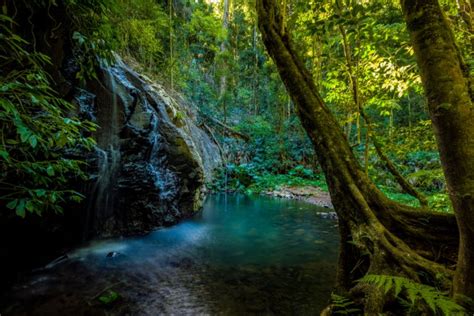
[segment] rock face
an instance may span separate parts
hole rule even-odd
[[[75,189],[83,193],[86,198],[83,203],[68,203],[63,214],[47,212],[40,216],[30,216],[24,219],[6,212],[0,214],[0,259],[3,268],[0,272],[0,293],[25,272],[50,262],[72,247],[79,245],[88,239],[146,233],[160,226],[171,225],[182,219],[190,216],[199,209],[204,195],[204,182],[211,181],[213,171],[221,162],[219,149],[201,129],[196,126],[196,119],[191,107],[172,98],[163,87],[138,74],[119,61],[115,66],[99,72],[97,81],[88,83],[85,89],[79,89],[71,78],[75,76],[74,65],[51,71],[61,84],[57,87],[66,98],[76,104],[79,115],[97,123],[99,127],[93,136],[97,141],[97,149],[91,152],[81,151],[72,155],[87,158],[90,181],[75,181]],[[66,55],[63,62],[55,61],[54,65],[69,65]]]
[[[16,278],[18,272],[24,272],[52,260],[66,250],[88,239],[124,235],[141,234],[163,225],[170,225],[190,215],[199,208],[203,197],[204,183],[211,180],[213,170],[221,162],[218,148],[201,129],[197,127],[194,112],[182,99],[178,102],[161,86],[136,73],[119,60],[115,66],[98,72],[98,80],[89,82],[84,89],[80,89],[77,77],[80,52],[71,39],[73,35],[72,20],[64,1],[58,1],[53,5],[33,7],[32,1],[6,1],[7,11],[14,12],[18,34],[35,45],[35,50],[49,57],[51,62],[45,67],[52,79],[53,87],[64,100],[76,102],[79,115],[99,124],[99,128],[93,136],[97,139],[98,145],[95,152],[74,152],[69,154],[87,158],[91,180],[86,183],[72,179],[76,190],[81,191],[86,197],[85,203],[68,203],[63,214],[46,212],[41,216],[28,216],[25,220],[9,212],[0,212],[0,260],[2,267],[0,274],[0,290]],[[24,25],[36,25],[33,29]]]
[[[205,181],[211,181],[214,169],[221,163],[218,147],[214,144],[206,133],[196,126],[195,114],[190,107],[178,102],[160,85],[133,71],[118,58],[115,66],[105,69],[100,73],[99,81],[89,84],[86,90],[76,89],[74,100],[77,104],[81,115],[96,122],[99,128],[95,136],[97,140],[97,149],[90,161],[93,183],[86,188],[85,193],[89,197],[86,216],[84,220],[84,238],[90,238],[96,236],[104,237],[142,233],[150,230],[158,226],[169,225],[192,214],[200,208],[203,198]]]

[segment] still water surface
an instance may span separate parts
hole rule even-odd
[[[256,196],[252,197],[237,195],[214,195],[207,198],[203,211],[192,218],[172,227],[161,229],[142,237],[115,239],[93,242],[68,254],[68,259],[37,273],[26,282],[15,286],[6,299],[2,315],[194,315],[198,314],[241,315],[249,314],[316,315],[328,302],[335,278],[338,243],[336,222],[322,217],[320,213],[328,210],[301,202]]]

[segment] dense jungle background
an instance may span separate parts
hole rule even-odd
[[[59,312],[30,299],[31,292],[15,295],[11,287],[28,281],[32,270],[59,258],[72,261],[69,251],[92,240],[140,235],[181,222],[197,212],[227,206],[227,195],[258,199],[260,195],[313,203],[323,212],[328,227],[338,228],[331,242],[340,242],[340,253],[328,255],[338,275],[328,277],[330,297],[304,310],[286,306],[275,310],[259,300],[254,310],[239,310],[236,306],[206,310],[188,308],[187,313],[231,314],[248,313],[262,314],[315,313],[331,314],[444,315],[467,314],[473,307],[474,273],[468,268],[474,259],[473,231],[474,158],[473,135],[474,4],[468,0],[283,0],[279,1],[261,0],[2,0],[0,19],[0,154],[1,256],[4,299],[0,300],[0,314],[49,314]],[[100,283],[90,304],[93,314],[151,313],[155,312],[114,306],[128,294]],[[205,195],[225,194],[226,199],[204,203]],[[111,258],[122,253],[108,247],[104,254]],[[185,270],[198,265],[185,261],[177,265]],[[298,230],[312,228],[288,227],[291,236],[298,236]],[[159,314],[180,314],[183,310],[164,309]],[[31,310],[18,308],[19,301],[32,305]],[[301,275],[318,275],[315,267]],[[48,304],[61,306],[52,298]],[[226,219],[238,223],[241,217]],[[264,222],[259,234],[265,236]],[[322,249],[315,257],[325,256]]]

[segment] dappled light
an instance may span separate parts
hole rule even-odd
[[[469,0],[323,0],[317,1],[295,0],[7,0],[0,3],[0,262],[0,315],[456,315],[474,313],[474,111],[474,6]]]

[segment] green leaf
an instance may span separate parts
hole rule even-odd
[[[98,298],[99,301],[104,304],[109,304],[119,299],[120,297],[120,296],[117,292],[110,290],[106,293],[105,293]]]
[[[18,133],[20,134],[20,138],[22,142],[27,142],[31,134],[29,130],[24,126],[20,126],[18,129]]]
[[[16,199],[11,201],[6,205],[7,207],[7,208],[11,209],[15,209],[16,206],[18,202],[18,200]]]
[[[52,202],[55,203],[57,201],[58,197],[58,196],[56,192],[52,192],[51,196],[50,197]]]
[[[49,165],[46,170],[48,175],[50,176],[54,176],[55,174],[54,168],[50,165]]]
[[[34,203],[30,200],[28,201],[27,201],[25,205],[26,209],[30,212],[33,212],[34,210]]]
[[[31,95],[31,102],[34,104],[38,104],[40,102],[38,98],[34,95]]]
[[[401,278],[395,278],[395,297],[399,297],[398,296],[400,293],[402,289],[403,281]]]
[[[10,159],[9,158],[9,153],[5,150],[0,150],[0,157],[1,157],[6,160]]]
[[[67,144],[68,140],[67,135],[64,133],[57,133],[56,136],[56,142],[57,146],[62,147],[63,147]]]
[[[38,197],[42,197],[46,195],[46,190],[42,189],[38,189],[37,191],[36,189],[36,194]]]
[[[24,218],[25,218],[25,200],[23,199],[21,199],[19,203],[16,207],[16,214],[21,217]]]
[[[37,137],[35,135],[31,135],[30,139],[29,137],[29,142],[32,148],[35,148],[37,146],[38,140],[37,142]]]
[[[70,200],[75,202],[79,202],[78,203],[82,201],[84,197],[80,195],[72,195],[71,197],[70,195]]]

